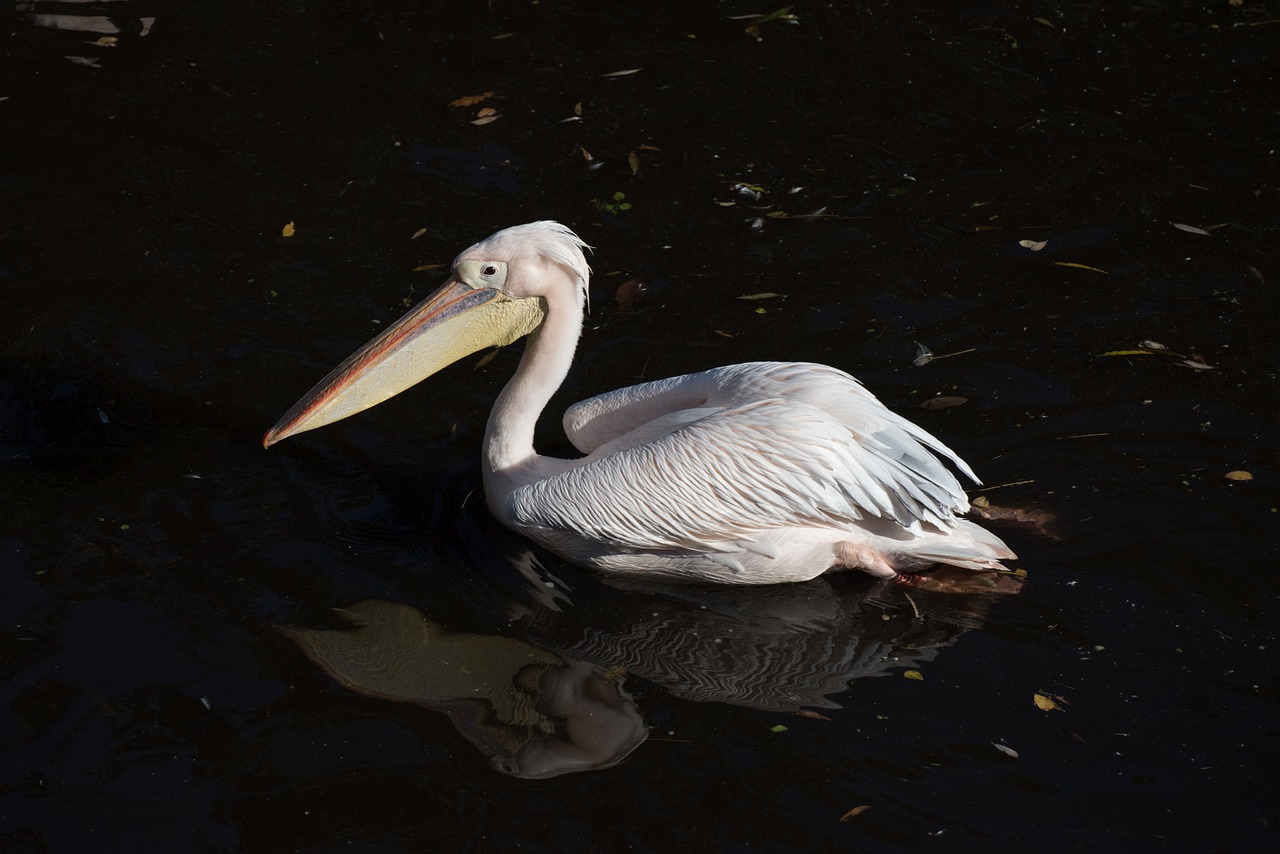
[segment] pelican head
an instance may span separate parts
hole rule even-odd
[[[356,351],[300,399],[262,438],[266,448],[288,437],[346,418],[391,398],[456,361],[485,348],[506,345],[538,330],[547,317],[550,291],[567,283],[579,306],[585,300],[589,269],[582,250],[589,247],[570,229],[554,221],[542,221],[506,228],[461,252],[453,262],[449,279],[397,322]]]

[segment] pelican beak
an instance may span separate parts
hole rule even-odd
[[[545,302],[537,297],[513,299],[497,288],[474,288],[454,277],[386,330],[360,348],[309,391],[263,437],[264,449],[292,435],[330,424],[381,403],[462,358],[490,346],[504,346],[534,331],[546,316]]]

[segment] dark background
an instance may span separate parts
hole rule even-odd
[[[793,3],[798,22],[733,20],[775,8],[743,2],[123,2],[8,4],[0,82],[0,846],[2,851],[151,850],[879,850],[1263,850],[1275,846],[1277,733],[1277,282],[1280,5],[1268,2]],[[576,367],[545,421],[543,452],[568,453],[557,419],[567,402],[630,383],[750,359],[817,360],[847,370],[973,463],[993,504],[1053,512],[1051,531],[1001,526],[1029,580],[1018,596],[952,597],[876,588],[862,578],[820,579],[791,591],[623,592],[540,554],[561,588],[560,611],[539,615],[539,588],[512,568],[524,545],[489,520],[475,492],[483,421],[520,348],[466,361],[379,409],[263,452],[259,435],[330,367],[437,284],[453,254],[499,227],[546,217],[566,222],[595,247],[591,311]],[[321,621],[329,610],[370,596],[409,604],[452,628],[520,637],[608,668],[634,653],[626,684],[653,733],[621,767],[538,782],[500,776],[439,714],[342,690],[272,626]],[[662,628],[755,633],[755,659],[680,659],[689,672],[768,690],[787,666],[837,674],[822,721],[682,689],[672,648],[600,640]],[[1155,340],[1179,354],[1105,355]],[[948,409],[918,407],[939,394],[968,400]],[[914,366],[919,344],[946,358]],[[1034,693],[1057,697],[1061,710],[1037,709]]]

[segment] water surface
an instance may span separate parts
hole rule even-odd
[[[1254,850],[1274,846],[1277,683],[1277,215],[1276,10],[1267,4],[793,4],[798,22],[734,20],[771,9],[740,4],[237,4],[23,4],[9,15],[0,169],[0,477],[3,651],[0,841],[7,850],[663,850],[971,849]],[[490,520],[479,497],[478,448],[489,404],[518,361],[518,347],[461,364],[377,410],[263,452],[259,435],[329,368],[434,286],[456,251],[503,226],[545,217],[565,221],[596,247],[591,311],[576,367],[544,422],[543,452],[568,453],[557,423],[564,404],[624,384],[750,359],[815,360],[849,371],[971,461],[992,504],[1052,512],[1052,528],[1000,527],[1029,577],[1017,596],[906,591],[843,575],[778,590],[659,591],[613,587],[534,549]],[[490,760],[505,742],[446,697],[404,702],[333,679],[278,627],[341,629],[340,610],[372,599],[446,629],[603,683],[624,722],[643,721],[644,742],[607,767],[531,781]],[[920,406],[937,395],[966,398],[948,409]]]

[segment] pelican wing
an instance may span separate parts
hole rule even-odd
[[[968,506],[956,480],[896,418],[867,393],[856,429],[823,408],[773,397],[715,411],[640,444],[623,443],[615,451],[586,458],[582,465],[515,489],[507,500],[512,522],[517,528],[575,533],[610,545],[642,549],[686,549],[709,552],[743,549],[757,533],[785,526],[848,526],[870,517],[889,519],[916,531],[923,520],[946,528],[954,524],[953,513]]]
[[[692,414],[689,421],[707,414],[706,407],[726,408],[772,398],[804,404],[823,410],[844,424],[858,441],[879,435],[879,440],[894,445],[899,452],[917,455],[908,467],[921,472],[931,481],[948,484],[950,498],[961,512],[968,511],[967,499],[955,480],[926,449],[946,458],[975,483],[979,481],[967,464],[952,450],[922,428],[884,407],[854,376],[829,366],[802,362],[752,362],[721,367],[701,372],[653,381],[604,393],[577,403],[566,411],[563,421],[566,434],[583,453],[650,440],[683,411]]]

